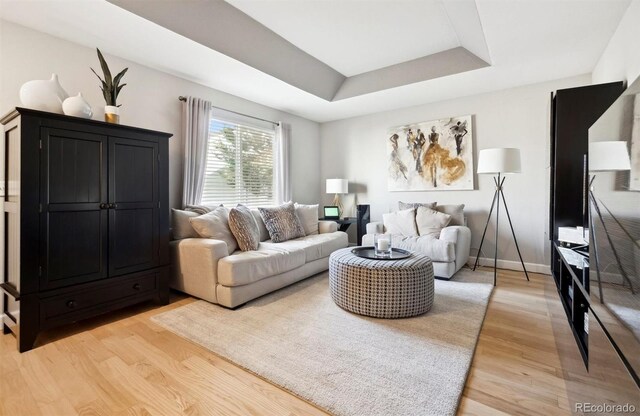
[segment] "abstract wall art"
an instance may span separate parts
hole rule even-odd
[[[474,190],[474,182],[472,116],[468,115],[406,125],[389,129],[387,140],[389,160],[388,185],[389,191],[411,191]]]

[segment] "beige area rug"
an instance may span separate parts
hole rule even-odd
[[[323,273],[253,301],[238,310],[231,311],[204,301],[198,301],[153,317],[154,322],[181,336],[186,338],[335,415],[455,415],[464,386],[492,289],[492,274],[462,269],[452,281],[435,281],[435,304],[428,313],[414,318],[388,320],[364,317],[347,312],[335,305],[329,296],[328,273]]]

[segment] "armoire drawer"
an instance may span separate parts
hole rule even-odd
[[[143,275],[110,284],[103,285],[91,289],[45,298],[41,300],[41,317],[44,321],[63,317],[67,315],[72,315],[92,309],[98,309],[102,306],[116,301],[121,302],[131,297],[137,297],[149,293],[154,293],[157,289],[157,272]]]

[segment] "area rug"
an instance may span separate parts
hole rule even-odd
[[[436,280],[434,305],[428,313],[414,318],[385,320],[354,315],[336,306],[330,298],[327,272],[323,273],[253,301],[234,311],[203,301],[197,301],[171,311],[154,316],[152,320],[163,327],[204,347],[216,354],[283,388],[332,414],[343,416],[402,415],[454,415],[458,406],[493,286],[491,273],[462,269],[452,281]]]

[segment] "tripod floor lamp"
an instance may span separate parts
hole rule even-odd
[[[503,186],[505,179],[504,174],[521,173],[521,162],[519,149],[513,148],[496,148],[492,149],[484,149],[479,151],[478,165],[477,174],[494,174],[495,191],[486,224],[484,228],[480,245],[474,265],[473,270],[477,268],[488,225],[495,207],[496,213],[495,237],[494,272],[494,286],[496,285],[497,275],[497,260],[500,212],[500,203],[502,202],[510,227],[518,254],[527,280],[529,280],[528,274],[522,259],[514,229],[511,220],[503,190]]]

